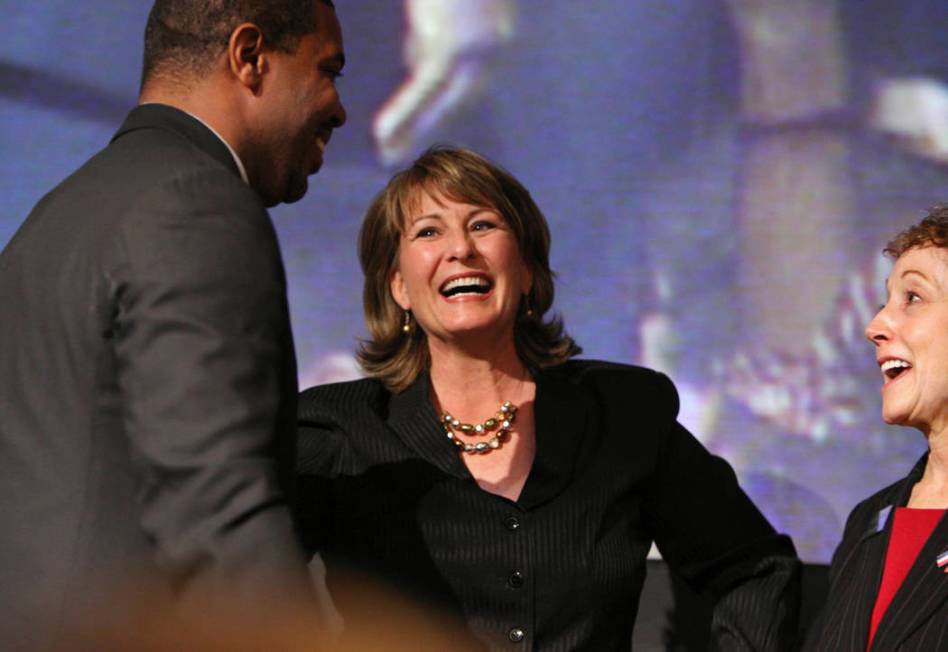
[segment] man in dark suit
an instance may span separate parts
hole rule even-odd
[[[87,631],[106,619],[132,628],[135,616],[223,609],[234,623],[274,622],[267,615],[315,606],[290,511],[296,391],[296,373],[281,256],[266,206],[298,200],[307,190],[307,177],[317,171],[332,130],[346,121],[335,83],[344,62],[340,27],[330,0],[157,0],[147,22],[141,100],[108,146],[39,202],[0,256],[0,461],[0,649],[47,649],[66,644],[80,622]]]

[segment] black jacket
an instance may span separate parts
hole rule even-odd
[[[304,534],[311,548],[323,553],[330,591],[347,568],[369,573],[416,597],[460,614],[480,640],[493,649],[554,650],[628,650],[650,546],[654,538],[666,560],[694,586],[716,597],[715,638],[723,649],[772,650],[788,648],[796,632],[799,567],[790,539],[777,535],[740,488],[728,463],[711,455],[676,422],[677,395],[668,378],[646,369],[602,362],[574,361],[536,374],[536,458],[518,502],[480,490],[442,431],[428,396],[428,377],[422,376],[407,391],[393,396],[375,379],[312,388],[302,394],[300,409],[300,504]],[[342,615],[359,604],[339,604]]]

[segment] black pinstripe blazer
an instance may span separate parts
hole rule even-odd
[[[896,506],[906,506],[914,485],[921,479],[927,460],[926,454],[906,477],[861,502],[849,516],[842,540],[834,555],[830,571],[830,587],[826,605],[808,640],[807,650],[865,652],[867,643],[872,612],[879,589]],[[948,549],[948,511],[927,541],[880,622],[870,651],[910,651],[927,652],[948,650],[948,572],[936,566],[936,557]]]
[[[795,634],[799,592],[799,565],[789,538],[776,534],[738,485],[730,465],[707,452],[675,419],[678,406],[676,390],[665,376],[646,369],[597,361],[573,361],[536,374],[536,458],[521,495],[516,502],[480,490],[442,430],[429,397],[429,379],[424,375],[403,393],[393,395],[374,379],[317,387],[304,392],[300,400],[299,495],[304,539],[326,559],[328,583],[343,615],[366,607],[357,599],[340,598],[339,570],[354,567],[461,616],[481,641],[494,650],[628,650],[651,541],[656,541],[667,562],[693,586],[716,599],[712,636],[723,650],[786,650]]]

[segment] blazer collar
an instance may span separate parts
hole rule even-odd
[[[924,470],[923,458],[906,477],[896,483],[873,501],[876,511],[870,513],[862,531],[856,535],[856,539],[840,563],[839,570],[835,566],[836,559],[834,554],[834,573],[838,574],[838,584],[835,590],[829,595],[826,610],[834,615],[828,618],[828,622],[843,619],[849,623],[857,641],[867,642],[871,623],[871,616],[879,590],[896,507],[906,503],[912,487],[920,476],[919,463]],[[879,633],[878,629],[873,643],[878,640]]]
[[[554,498],[568,486],[573,477],[580,446],[584,439],[592,411],[592,400],[582,388],[570,382],[560,367],[540,371],[535,374],[537,389],[535,403],[536,456],[523,490],[517,502],[523,509],[532,509]],[[449,475],[474,481],[454,447],[447,442],[430,399],[428,373],[422,373],[412,385],[400,394],[393,395],[389,404],[388,426],[421,457]]]
[[[936,563],[937,556],[948,549],[948,510],[946,510],[932,534],[924,545],[880,622],[873,640],[872,650],[884,650],[895,649],[919,627],[926,623],[948,598],[948,573]],[[899,487],[896,505],[905,505],[916,482],[921,478],[928,458],[925,454]],[[888,532],[892,525],[887,525]],[[880,563],[884,563],[884,556]]]
[[[229,148],[220,137],[194,117],[179,109],[164,104],[146,104],[135,107],[128,115],[125,121],[110,141],[114,142],[126,134],[142,129],[158,128],[175,133],[183,137],[231,171],[240,177],[240,171]]]
[[[388,425],[402,440],[408,446],[416,452],[420,458],[428,461],[442,471],[455,477],[473,479],[453,446],[447,440],[429,396],[430,381],[427,373],[422,373],[406,390],[392,396],[389,405]]]
[[[882,502],[883,506],[873,517],[862,535],[861,542],[880,534],[886,534],[885,539],[887,540],[896,507],[903,507],[907,504],[914,486],[922,477],[927,461],[927,453],[918,460],[909,473],[890,490]]]
[[[574,476],[581,445],[585,440],[593,414],[592,399],[583,386],[571,382],[561,366],[538,371],[535,377],[537,388],[534,410],[536,438],[536,457],[518,502],[525,509],[535,508],[553,499],[568,487]]]

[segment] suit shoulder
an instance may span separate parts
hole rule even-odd
[[[881,529],[889,517],[891,509],[895,507],[907,483],[912,483],[914,475],[919,474],[924,467],[924,457],[908,475],[883,488],[856,504],[847,517],[843,532],[842,539],[833,557],[832,568],[837,569],[857,543],[869,532]]]
[[[593,379],[601,377],[636,379],[644,380],[664,375],[651,369],[636,365],[605,360],[589,359],[571,359],[564,363],[549,369],[568,374],[578,379]]]
[[[373,378],[364,378],[357,380],[319,385],[308,388],[300,393],[299,402],[299,417],[303,420],[312,419],[333,414],[350,414],[370,410],[376,410],[390,394],[381,381]]]
[[[164,133],[159,130],[141,130],[113,143],[103,154],[115,153],[111,160],[113,164],[124,165],[130,160],[146,159],[133,173],[136,180],[147,181],[152,194],[169,193],[200,201],[204,197],[216,203],[223,202],[246,212],[252,211],[261,214],[266,214],[266,209],[258,194],[233,170],[226,167],[217,160],[183,137]]]
[[[561,374],[571,382],[599,387],[610,387],[618,385],[621,390],[643,391],[660,395],[678,395],[671,380],[663,373],[641,366],[602,360],[571,360],[553,369],[556,373]]]
[[[909,478],[904,477],[883,488],[856,504],[847,518],[844,534],[844,539],[853,534],[861,535],[872,519],[877,518],[881,510],[888,506],[893,506],[898,499],[902,486]]]
[[[350,473],[367,468],[378,455],[380,446],[387,450],[389,439],[384,423],[390,394],[381,382],[375,379],[366,379],[313,386],[301,392],[298,404],[298,470],[302,475],[319,476],[334,475],[347,468]]]
[[[206,197],[208,202],[213,202],[240,213],[266,215],[266,209],[258,194],[242,180],[234,169],[229,168],[184,135],[156,127],[136,130],[117,139],[86,164],[96,173],[93,178],[109,180],[114,186],[119,179],[121,188],[113,188],[113,192],[144,199],[146,194],[150,203],[163,194],[183,196],[198,201]],[[143,200],[134,204],[139,207],[148,205]]]
[[[240,177],[221,163],[188,136],[157,126],[135,130],[116,138],[99,155],[116,159],[134,158],[139,167],[144,167],[152,173],[161,173],[172,174],[183,166],[196,169],[205,168],[220,170],[229,174],[237,183],[242,183]]]
[[[630,410],[638,405],[647,405],[656,410],[655,414],[673,417],[677,415],[679,404],[677,391],[671,380],[664,374],[648,368],[629,364],[599,360],[571,360],[548,371],[562,378],[569,383],[586,388],[607,401],[626,405]]]
[[[257,193],[235,173],[183,137],[156,129],[145,129],[113,142],[90,159],[48,193],[32,211],[30,218],[49,222],[49,228],[109,235],[115,228],[135,230],[142,222],[157,218],[166,221],[190,222],[193,217],[208,214],[223,214],[241,216],[257,230],[265,228],[268,220],[266,209]]]

